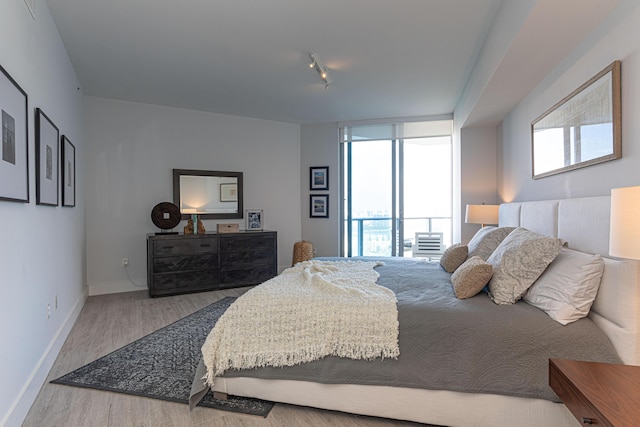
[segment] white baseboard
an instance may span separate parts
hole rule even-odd
[[[5,416],[0,422],[0,426],[6,427],[21,426],[28,412],[36,398],[42,386],[46,380],[50,370],[53,365],[83,306],[87,298],[87,289],[86,287],[78,299],[51,341],[29,377]]]
[[[108,283],[107,284],[89,285],[89,296],[117,293],[147,290],[146,279],[142,278],[143,279],[133,279],[135,283],[145,286],[137,286],[130,282],[126,280]]]

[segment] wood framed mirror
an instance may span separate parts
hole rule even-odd
[[[620,61],[615,61],[599,73],[533,121],[531,126],[532,138],[532,177],[536,179],[587,166],[621,158],[621,94]]]
[[[200,170],[173,169],[173,185],[174,203],[180,210],[182,219],[189,219],[192,214],[196,214],[203,219],[226,219],[243,218],[243,172],[212,171]]]

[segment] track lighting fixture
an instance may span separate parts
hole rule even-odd
[[[313,53],[310,53],[311,62],[309,65],[309,67],[316,70],[324,82],[325,84],[325,89],[328,88],[331,83],[326,68],[320,61],[317,55]]]

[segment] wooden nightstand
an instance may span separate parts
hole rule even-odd
[[[549,384],[564,403],[582,425],[590,425],[613,426],[619,427],[640,425],[640,367],[636,366],[598,363],[556,359],[549,359]]]

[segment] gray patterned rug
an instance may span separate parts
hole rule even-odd
[[[227,297],[119,349],[78,369],[52,381],[52,383],[76,386],[129,394],[188,404],[193,377],[200,359],[200,349],[213,325],[236,298]],[[228,401],[215,399],[210,390],[200,402],[200,406],[266,417],[275,404],[263,400],[229,396]]]

